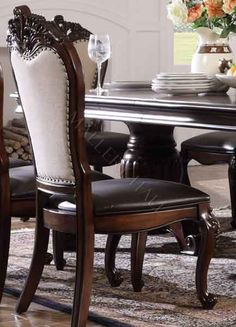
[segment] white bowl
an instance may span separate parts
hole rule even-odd
[[[226,85],[233,88],[236,88],[236,76],[231,76],[223,74],[216,74],[216,78]]]

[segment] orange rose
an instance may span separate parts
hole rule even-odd
[[[217,17],[221,17],[224,16],[224,12],[222,8],[223,3],[222,0],[205,0],[204,3],[207,9],[207,13],[209,18]]]
[[[190,24],[191,23],[195,21],[201,16],[202,12],[202,8],[201,4],[196,4],[196,5],[188,9],[188,16],[187,20]]]
[[[224,0],[224,2],[223,9],[225,13],[231,13],[236,6],[236,0]]]

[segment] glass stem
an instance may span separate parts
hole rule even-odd
[[[97,63],[97,95],[101,95],[102,91],[101,84],[101,63]]]

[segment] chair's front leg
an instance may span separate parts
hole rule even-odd
[[[211,294],[207,292],[207,277],[210,261],[212,257],[215,246],[215,242],[216,236],[219,231],[219,225],[216,219],[211,215],[210,209],[208,205],[203,205],[203,204],[199,206],[199,225],[201,238],[199,252],[196,269],[196,286],[198,297],[204,309],[212,309],[217,301],[215,297]]]
[[[44,196],[41,195],[39,191],[38,192],[37,214],[36,221],[36,230],[35,235],[34,250],[30,268],[26,282],[23,290],[17,304],[16,309],[17,313],[21,313],[27,311],[28,308],[36,291],[39,282],[42,274],[45,263],[45,259],[47,252],[49,237],[49,229],[44,227],[43,218]]]
[[[144,285],[142,278],[143,263],[146,246],[147,234],[147,232],[139,232],[141,233],[136,233],[132,234],[131,253],[131,279],[134,291],[137,292],[141,292],[142,288]]]
[[[0,302],[1,302],[6,275],[8,261],[9,251],[10,234],[11,224],[11,217],[8,211],[7,213],[2,212],[0,219]],[[2,208],[4,207],[1,204]]]
[[[53,257],[55,265],[57,270],[63,270],[65,265],[66,265],[66,261],[64,259],[64,248],[65,244],[64,233],[53,231]]]
[[[230,192],[231,201],[232,217],[232,221],[231,223],[232,227],[236,229],[236,157],[234,156],[233,156],[229,164],[228,173],[229,182]]]
[[[120,274],[116,269],[115,264],[115,259],[118,245],[122,235],[120,234],[109,234],[107,238],[107,240],[105,252],[105,269],[106,275],[110,284],[112,287],[116,287],[120,285],[122,283],[123,279]]]
[[[181,175],[180,182],[182,183],[191,186],[188,174],[188,164],[190,160],[188,155],[188,151],[186,150],[182,150],[180,154],[181,158],[182,169],[181,170]]]

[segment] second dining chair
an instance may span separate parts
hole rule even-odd
[[[1,302],[5,281],[8,261],[11,225],[11,221],[12,217],[35,217],[35,190],[36,188],[34,166],[19,166],[19,162],[15,168],[13,165],[11,169],[9,166],[9,161],[5,150],[3,134],[3,102],[4,86],[2,70],[0,66],[0,300]]]
[[[232,214],[232,219],[231,224],[234,229],[236,228],[236,132],[228,132],[218,131],[216,132],[205,133],[191,138],[185,141],[181,145],[181,154],[183,165],[183,171],[182,180],[184,184],[190,185],[190,182],[188,174],[188,164],[191,160],[195,160],[204,165],[209,165],[220,164],[224,163],[228,164],[228,177],[229,183],[230,195]]]
[[[209,196],[201,191],[182,184],[145,178],[135,179],[130,178],[99,181],[91,183],[91,172],[86,155],[84,115],[85,99],[85,89],[81,63],[77,52],[72,42],[61,40],[57,30],[38,16],[32,14],[27,6],[15,7],[13,19],[9,21],[7,41],[10,53],[11,62],[31,138],[35,162],[37,186],[37,219],[34,252],[26,283],[17,305],[17,312],[21,313],[27,310],[34,295],[43,271],[45,254],[47,250],[50,229],[61,232],[75,233],[76,237],[76,267],[74,295],[71,327],[86,327],[91,293],[94,250],[94,233],[106,234],[111,233],[134,233],[146,231],[173,224],[179,221],[192,220],[198,224],[201,240],[196,268],[196,290],[203,307],[209,309],[217,303],[213,295],[207,292],[207,278],[208,268],[214,248],[218,224],[210,212]],[[149,196],[152,201],[147,201],[147,192]]]

